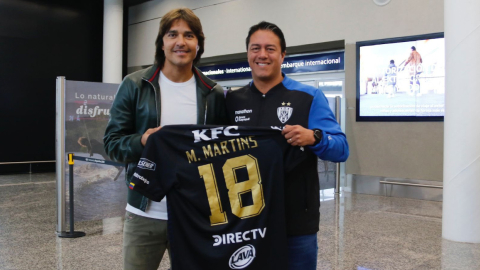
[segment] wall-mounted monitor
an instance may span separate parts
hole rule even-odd
[[[422,35],[360,42],[356,43],[357,61],[357,80],[356,121],[443,121],[445,108],[445,46],[443,33],[435,33]]]

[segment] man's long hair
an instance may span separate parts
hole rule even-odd
[[[199,49],[195,58],[193,62],[194,65],[199,61],[204,51],[204,44],[205,38],[200,20],[193,12],[191,9],[185,8],[177,8],[179,9],[174,9],[165,14],[162,18],[160,24],[159,32],[155,43],[156,47],[155,58],[155,64],[162,68],[164,64],[165,60],[165,54],[162,49],[163,45],[163,38],[165,34],[169,31],[173,23],[177,20],[184,20],[193,32],[198,40]]]

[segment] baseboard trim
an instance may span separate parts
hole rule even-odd
[[[397,178],[372,176],[348,174],[346,183],[342,190],[354,193],[376,195],[380,196],[397,197],[408,198],[435,201],[443,201],[443,188],[438,188],[415,186],[397,185],[380,183],[380,181],[395,182],[410,184],[433,186],[438,187],[443,185],[443,183],[438,181],[413,179]]]

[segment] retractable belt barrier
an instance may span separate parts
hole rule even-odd
[[[75,238],[82,237],[86,235],[84,232],[78,231],[74,231],[74,196],[73,189],[74,191],[73,184],[73,173],[74,158],[75,160],[73,153],[69,153],[68,155],[69,175],[69,193],[70,199],[69,197],[70,215],[70,231],[68,232],[63,232],[57,233],[58,237],[65,238]]]
[[[124,164],[111,161],[100,159],[85,157],[78,156],[74,156],[73,159],[82,161],[94,163],[101,164],[111,165],[119,167],[125,167],[125,165]]]

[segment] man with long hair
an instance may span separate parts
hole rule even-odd
[[[204,35],[199,18],[188,8],[178,8],[170,11],[162,17],[156,42],[155,63],[152,67],[135,72],[125,77],[119,88],[110,112],[110,120],[107,126],[104,138],[106,153],[115,161],[127,164],[126,183],[130,183],[149,135],[155,132],[165,125],[176,124],[227,124],[223,88],[204,76],[194,65],[199,61],[204,51]],[[166,198],[160,202],[154,202],[134,191],[129,189],[124,228],[123,252],[124,262],[124,269],[146,270],[157,269],[165,251],[169,246],[167,234],[167,215]]]

